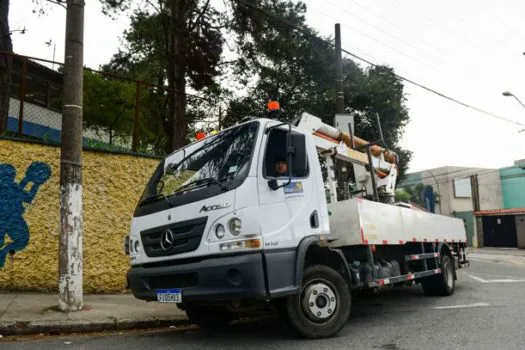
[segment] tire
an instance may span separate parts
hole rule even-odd
[[[193,306],[185,306],[185,310],[189,320],[203,329],[217,329],[227,327],[234,319],[235,321],[235,316],[230,312],[221,310],[204,308]]]
[[[455,274],[453,262],[449,255],[441,255],[441,265],[442,273],[425,278],[421,280],[422,287],[425,294],[435,296],[449,296],[453,294],[455,289]]]
[[[304,337],[311,338],[324,338],[336,335],[347,322],[351,308],[351,293],[347,282],[340,273],[329,267],[322,265],[314,265],[308,267],[304,270],[302,283],[300,293],[289,297],[283,300],[279,309],[291,328]]]

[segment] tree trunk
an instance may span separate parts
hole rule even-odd
[[[170,151],[183,147],[185,145],[186,127],[185,115],[186,101],[185,91],[186,85],[185,77],[186,69],[185,49],[186,45],[186,25],[185,0],[170,0],[170,17],[169,48],[168,71],[168,85],[170,90],[169,109],[169,127],[171,130],[167,133]]]
[[[1,55],[0,58],[0,135],[4,133],[7,128],[10,94],[10,88],[12,64],[12,57],[10,56]],[[9,0],[0,0],[0,51],[12,52],[12,44],[8,20],[9,10]]]

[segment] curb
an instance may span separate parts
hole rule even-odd
[[[166,328],[172,326],[188,326],[192,324],[188,319],[184,318],[175,319],[171,318],[130,318],[114,319],[116,318],[97,320],[68,320],[46,321],[14,321],[0,322],[0,335],[5,336],[21,335],[40,334],[50,334],[54,335],[72,333],[85,333],[107,331],[115,331],[136,329],[157,328]]]

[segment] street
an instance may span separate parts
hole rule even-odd
[[[357,349],[497,349],[523,349],[525,342],[525,303],[523,299],[525,292],[525,258],[516,256],[471,254],[471,268],[460,270],[455,293],[452,297],[425,297],[418,286],[383,290],[380,296],[354,298],[352,313],[348,324],[336,338],[317,340],[298,339],[276,319],[267,319],[249,323],[233,325],[223,332],[205,332],[193,327],[181,330],[171,329],[113,334],[72,335],[53,337],[6,339],[0,342],[0,347],[5,350],[24,349],[162,349],[215,349],[226,348],[249,349],[295,349],[299,348],[318,349],[348,348]]]

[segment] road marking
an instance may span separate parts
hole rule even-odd
[[[500,279],[486,280],[482,278],[468,274],[466,275],[470,277],[473,279],[477,280],[478,282],[485,283],[514,283],[525,282],[525,279]]]
[[[442,306],[438,307],[434,307],[434,309],[451,309],[466,308],[470,308],[485,307],[490,306],[490,304],[481,302],[482,303],[477,303],[460,305]]]

